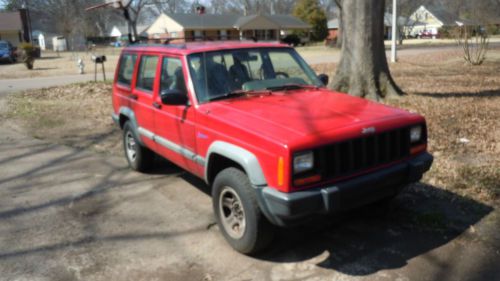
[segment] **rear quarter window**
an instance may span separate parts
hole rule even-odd
[[[118,83],[128,86],[132,85],[131,84],[137,56],[136,54],[123,54],[120,60],[120,63],[118,77]]]

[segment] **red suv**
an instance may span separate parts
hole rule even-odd
[[[426,123],[423,116],[326,89],[328,78],[325,74],[317,76],[293,48],[281,44],[242,42],[199,42],[195,43],[158,45],[135,45],[123,49],[116,73],[113,88],[114,121],[123,129],[123,141],[126,159],[134,170],[146,171],[153,162],[153,155],[158,154],[206,181],[212,191],[214,213],[220,229],[231,246],[242,253],[253,253],[265,247],[273,238],[273,225],[287,226],[303,222],[315,215],[334,213],[395,196],[407,184],[418,181],[431,166],[433,158],[427,151]]]

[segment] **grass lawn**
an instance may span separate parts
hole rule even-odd
[[[43,51],[41,58],[35,59],[34,68],[33,70],[27,70],[26,66],[21,62],[10,64],[2,63],[0,66],[0,79],[12,79],[21,78],[42,77],[79,74],[76,62],[80,58],[82,59],[85,65],[85,73],[94,73],[94,64],[91,59],[92,53],[90,52],[62,52],[58,53],[51,51]],[[121,48],[101,48],[94,51],[95,54],[102,55],[106,55],[107,61],[105,64],[105,68],[107,72],[114,72],[117,63]],[[100,64],[98,70],[101,71]]]
[[[427,184],[487,203],[499,203],[500,196],[500,49],[491,50],[488,60],[481,66],[466,66],[455,52],[441,52],[405,57],[399,63],[391,65],[391,70],[396,81],[407,94],[401,99],[386,101],[386,103],[423,114],[427,118],[429,134],[429,147],[435,158],[434,165],[422,180]],[[86,83],[48,89],[29,91],[9,96],[9,112],[7,117],[33,136],[55,142],[81,148],[86,148],[105,153],[122,155],[120,132],[111,121],[111,83]],[[328,73],[332,78],[336,64],[323,64],[314,67],[318,73]]]

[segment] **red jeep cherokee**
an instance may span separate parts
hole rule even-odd
[[[431,166],[433,158],[427,151],[426,122],[420,115],[329,90],[325,86],[329,77],[324,75],[317,76],[293,48],[279,44],[244,42],[211,42],[161,45],[134,45],[123,50],[116,73],[113,89],[114,120],[123,130],[123,140],[125,155],[131,167],[138,171],[146,171],[156,153],[203,179],[212,188],[213,206],[218,225],[230,246],[243,253],[252,253],[265,247],[273,235],[273,225],[284,226],[298,223],[316,214],[338,212],[394,196],[407,184],[418,181]]]

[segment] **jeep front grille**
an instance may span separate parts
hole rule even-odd
[[[388,131],[368,136],[336,143],[319,148],[316,154],[319,158],[319,170],[323,180],[328,180],[347,176],[382,165],[402,159],[410,155],[410,145],[409,128],[402,128],[394,130]]]

